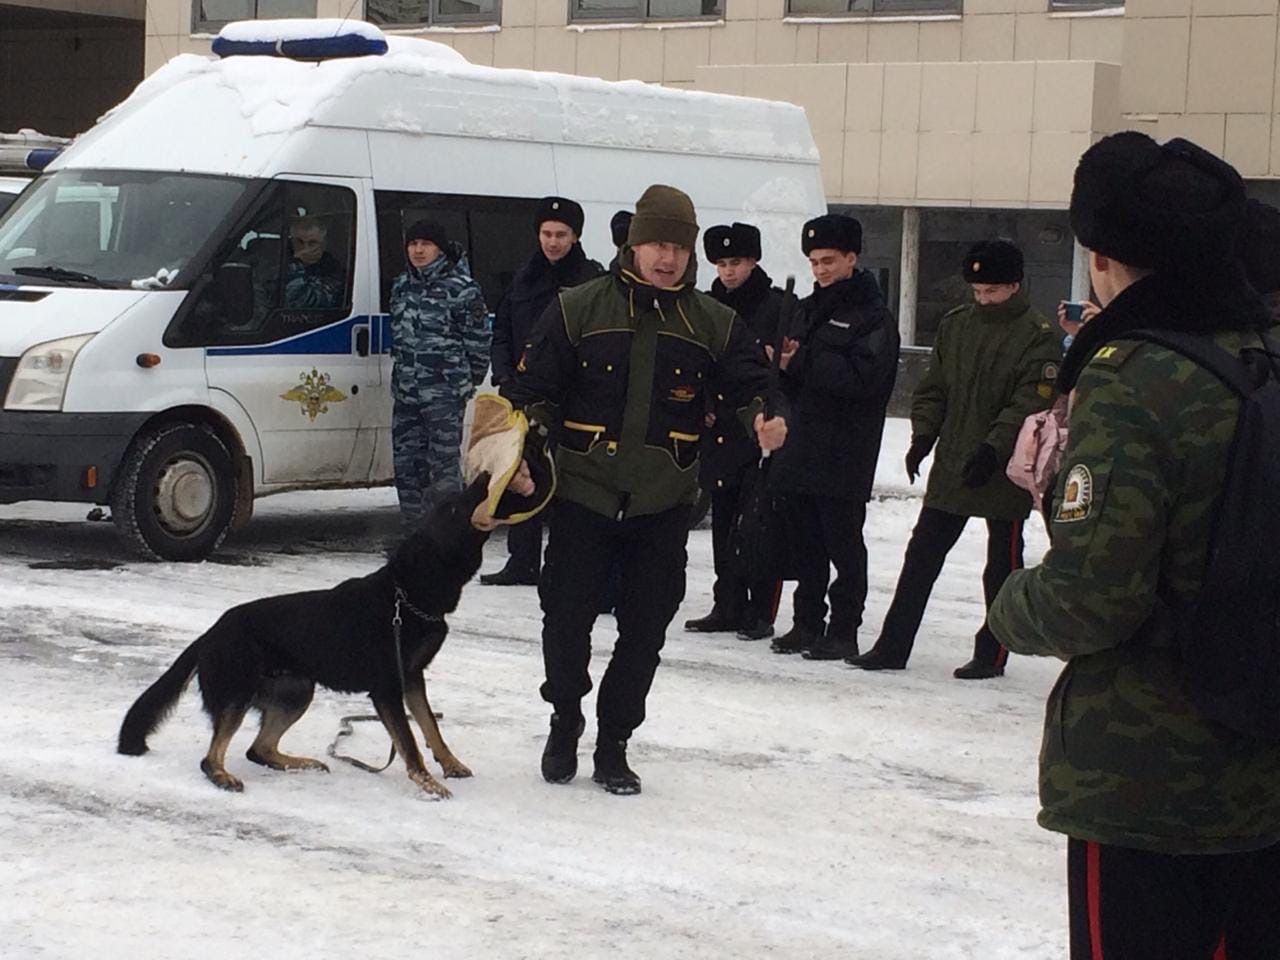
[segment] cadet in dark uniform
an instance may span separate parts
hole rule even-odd
[[[529,412],[532,422],[553,430],[558,478],[540,591],[543,613],[544,699],[555,708],[541,767],[546,781],[565,784],[577,774],[577,744],[585,726],[580,702],[590,689],[591,634],[605,582],[616,564],[622,571],[616,611],[618,638],[598,691],[594,780],[611,793],[638,794],[641,780],[626,764],[627,738],[645,719],[645,702],[659,662],[667,628],[684,595],[689,511],[697,495],[698,447],[710,389],[725,394],[746,434],[753,428],[762,449],[777,449],[786,437],[786,421],[761,414],[770,374],[761,350],[732,311],[695,289],[696,265],[691,257],[699,229],[690,197],[673,188],[656,184],[641,197],[615,268],[610,274],[561,293],[538,322],[514,379],[503,385],[502,394]]]
[[[756,640],[771,637],[780,584],[776,581],[748,584],[732,569],[729,542],[731,526],[739,512],[739,499],[746,471],[754,467],[760,456],[759,447],[744,432],[722,392],[710,396],[707,430],[702,440],[700,482],[712,497],[713,547],[715,574],[713,610],[707,616],[685,622],[685,629],[694,632],[736,631],[742,639]],[[761,257],[760,231],[751,224],[735,223],[708,228],[704,234],[704,251],[718,272],[709,294],[738,313],[763,353],[764,345],[775,343],[786,294],[775,286],[759,264]]]
[[[866,670],[904,669],[929,598],[947,555],[971,517],[984,517],[988,527],[988,552],[982,583],[988,607],[1011,571],[1022,566],[1024,522],[1032,506],[1030,495],[1009,481],[1004,470],[1025,417],[1052,404],[1061,349],[1048,321],[1032,308],[1023,287],[1023,256],[1014,244],[999,240],[980,242],[969,251],[962,266],[963,277],[973,288],[974,302],[952,310],[943,318],[927,372],[915,391],[912,407],[912,441],[905,466],[913,483],[923,459],[937,445],[919,520],[911,536],[895,594],[875,646],[866,654],[850,658],[849,663]],[[975,638],[973,659],[953,673],[960,680],[1002,676],[1008,654],[984,623]]]
[[[1082,329],[1063,362],[1060,385],[1075,392],[1068,441],[1050,523],[1052,547],[1040,567],[1012,573],[990,610],[990,629],[1016,653],[1058,657],[1067,663],[1050,696],[1040,757],[1040,825],[1067,836],[1071,960],[1258,960],[1280,957],[1280,743],[1236,732],[1208,718],[1189,694],[1174,617],[1200,593],[1241,402],[1214,373],[1169,348],[1129,335],[1144,328],[1199,335],[1232,355],[1261,344],[1272,319],[1233,261],[1245,211],[1244,182],[1227,164],[1183,139],[1159,145],[1141,133],[1127,132],[1105,138],[1085,152],[1077,169],[1070,209],[1071,227],[1089,254],[1092,283],[1104,310]]]
[[[534,222],[539,248],[515,276],[495,315],[492,351],[493,380],[499,386],[515,377],[515,366],[535,323],[557,292],[601,275],[605,270],[600,264],[587,258],[579,242],[584,220],[582,207],[573,200],[552,196],[539,200]],[[508,528],[507,539],[509,558],[503,570],[480,576],[480,583],[490,585],[537,585],[541,565],[543,520],[538,516]]]
[[[801,302],[797,328],[785,341],[780,363],[783,388],[791,406],[790,437],[770,471],[770,483],[788,499],[798,574],[792,630],[773,642],[777,653],[804,652],[809,659],[837,660],[857,652],[857,637],[867,594],[867,554],[862,534],[889,400],[896,377],[900,338],[874,276],[856,268],[862,248],[862,226],[855,218],[827,214],[804,225],[801,247],[809,259],[816,284],[812,294]],[[830,584],[830,565],[836,568],[836,580]],[[826,622],[829,582],[830,622]]]

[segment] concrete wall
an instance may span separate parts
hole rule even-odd
[[[1160,139],[1183,135],[1224,156],[1247,177],[1280,177],[1280,124],[1276,123],[1278,108],[1277,32],[1280,25],[1278,0],[1128,0],[1124,40],[1126,56],[1122,85],[1122,108]]]

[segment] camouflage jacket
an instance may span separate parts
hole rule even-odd
[[[480,287],[472,277],[466,257],[455,244],[449,251],[421,270],[410,266],[394,280],[391,295],[391,316],[393,367],[392,395],[402,402],[425,403],[442,396],[468,398],[485,380],[489,362],[490,334],[487,310]]]
[[[342,307],[346,284],[343,268],[330,253],[325,252],[316,263],[306,264],[291,258],[287,267],[284,292],[284,307],[298,309],[319,309]]]
[[[1031,508],[1031,497],[1008,479],[1003,468],[1012,454],[1018,432],[1027,416],[1050,406],[1055,394],[1055,380],[1062,353],[1047,320],[1033,309],[1022,291],[1003,304],[983,306],[973,303],[951,310],[942,320],[927,371],[914,392],[911,410],[912,434],[936,439],[924,505],[953,514],[1011,521],[1026,518]],[[970,489],[962,480],[963,466],[984,442],[995,451],[1000,468],[983,486]]]
[[[1239,401],[1213,374],[1164,347],[1124,338],[1124,332],[1146,326],[1204,332],[1209,323],[1233,324],[1238,329],[1213,331],[1214,342],[1233,353],[1261,341],[1256,331],[1270,321],[1245,307],[1188,319],[1185,299],[1154,276],[1131,286],[1084,329],[1064,361],[1060,386],[1078,391],[1070,418],[1070,436],[1052,510],[1051,548],[1040,567],[1012,573],[990,611],[988,622],[995,635],[1014,653],[1056,656],[1068,662],[1048,701],[1040,764],[1041,825],[1077,838],[1171,854],[1229,852],[1259,848],[1280,841],[1280,746],[1243,737],[1211,722],[1193,705],[1184,689],[1178,645],[1167,625],[1170,606],[1195,597],[1205,568],[1213,514],[1222,487]]]

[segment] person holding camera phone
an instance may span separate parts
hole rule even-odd
[[[1064,354],[1069,348],[1082,327],[1101,311],[1101,307],[1094,303],[1087,301],[1060,301],[1057,310],[1057,322],[1066,335],[1062,344]]]

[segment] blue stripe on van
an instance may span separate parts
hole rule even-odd
[[[206,348],[208,356],[345,355],[355,352],[353,345],[355,331],[360,327],[370,328],[370,352],[374,354],[389,353],[391,348],[390,315],[356,315],[327,326],[266,344]]]

